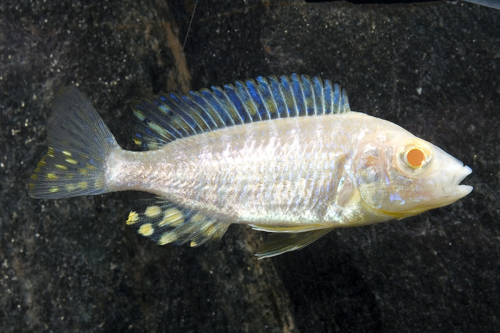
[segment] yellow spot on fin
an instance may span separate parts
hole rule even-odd
[[[182,244],[190,241],[190,246],[198,246],[206,242],[207,240],[220,238],[226,231],[229,224],[225,223],[221,223],[200,213],[187,210],[159,200],[156,204],[148,206],[143,213],[130,212],[126,225],[137,225],[139,234],[149,237],[160,245],[164,245],[169,243]]]
[[[29,193],[34,198],[59,198],[86,195],[94,195],[107,192],[106,171],[106,164],[110,153],[116,149],[120,149],[113,136],[102,120],[90,101],[75,87],[68,87],[62,91],[53,103],[48,136],[48,151],[41,159],[34,172],[35,177],[29,178]]]
[[[135,110],[133,110],[134,115],[140,120],[142,121],[146,118],[145,117],[142,113],[142,112]]]
[[[129,214],[128,219],[126,222],[127,225],[131,225],[139,221],[139,214],[133,211],[132,210]]]
[[[54,158],[55,154],[54,156],[54,149],[50,147],[49,146],[46,156],[53,158]]]
[[[66,190],[69,192],[73,191],[77,189],[77,186],[74,184],[67,184],[66,186]]]
[[[78,172],[82,175],[87,175],[89,172],[89,170],[85,169],[78,169]]]
[[[146,236],[150,236],[154,233],[154,229],[151,223],[147,223],[142,225],[141,225],[138,231],[141,235]]]
[[[162,212],[160,207],[158,206],[153,205],[148,207],[147,208],[144,214],[148,217],[151,218],[158,217],[161,213]]]
[[[29,191],[32,196],[36,198],[58,198],[81,195],[92,194],[96,194],[105,192],[105,169],[102,164],[100,165],[97,158],[88,159],[85,154],[73,152],[66,150],[50,148],[49,153],[42,158],[30,179]],[[95,166],[89,163],[97,164]],[[86,167],[82,168],[83,164]]]
[[[169,225],[172,226],[176,226],[181,225],[184,221],[183,214],[181,211],[174,207],[165,210],[163,217],[163,219],[159,222],[159,226],[165,226]],[[198,222],[193,219],[192,219],[194,223]]]
[[[162,136],[165,136],[166,134],[166,130],[162,128],[162,127],[155,123],[151,122],[147,124],[152,130],[156,132]]]
[[[176,237],[175,233],[169,232],[167,232],[163,234],[158,241],[158,245],[165,245],[174,242],[176,239],[177,241],[177,235]]]
[[[192,239],[190,245],[192,247],[196,247],[202,244],[208,240],[208,239],[213,238],[218,229],[217,228],[214,224],[215,223],[207,223],[200,229],[201,233]]]

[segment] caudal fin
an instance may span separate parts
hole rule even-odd
[[[119,147],[113,136],[89,100],[76,87],[67,87],[53,103],[53,113],[49,119],[48,130],[48,151],[38,164],[29,182],[29,193],[34,198],[58,198],[85,195],[93,195],[106,192],[105,172],[106,168],[106,160],[111,151]]]

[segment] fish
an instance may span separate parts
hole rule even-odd
[[[190,243],[194,248],[211,239],[220,239],[231,224],[247,225],[256,230],[273,233],[276,237],[263,244],[255,255],[261,259],[303,248],[336,228],[363,226],[413,216],[432,209],[448,205],[470,193],[473,187],[459,183],[473,171],[457,159],[431,143],[417,137],[394,123],[359,112],[351,111],[346,91],[329,80],[301,75],[260,77],[209,89],[204,89],[181,96],[174,93],[161,94],[131,104],[135,128],[133,139],[139,150],[122,150],[88,98],[75,87],[68,87],[55,99],[48,125],[48,149],[29,180],[29,192],[32,198],[52,199],[130,190],[148,192],[156,196],[144,209],[130,211],[126,224],[137,228],[139,234],[148,237],[160,245]]]

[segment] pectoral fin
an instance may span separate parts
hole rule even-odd
[[[335,228],[325,228],[321,229],[294,233],[286,233],[272,234],[274,239],[265,243],[259,249],[255,256],[261,259],[266,258],[301,249],[310,244],[334,229]]]

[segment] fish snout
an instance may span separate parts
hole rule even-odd
[[[452,181],[452,184],[454,184],[456,188],[455,191],[456,191],[457,199],[459,199],[469,194],[473,189],[473,187],[469,185],[464,185],[460,184],[466,177],[472,173],[472,169],[470,167],[466,166],[462,166],[455,174]]]

